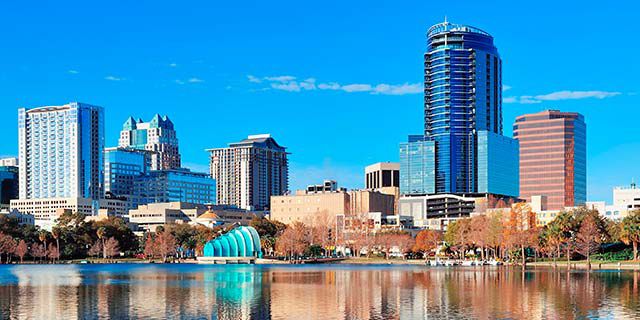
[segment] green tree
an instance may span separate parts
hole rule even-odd
[[[634,211],[628,215],[623,219],[619,225],[619,231],[620,239],[627,245],[631,244],[633,248],[633,260],[638,260],[638,244],[640,241],[640,211]]]

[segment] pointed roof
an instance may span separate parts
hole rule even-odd
[[[125,130],[132,130],[136,128],[137,121],[136,123],[136,121],[133,117],[129,116],[125,122],[124,121],[123,128]]]

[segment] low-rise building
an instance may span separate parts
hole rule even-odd
[[[29,214],[20,213],[19,211],[15,210],[7,211],[9,210],[0,210],[0,215],[3,216],[10,218],[16,219],[20,225],[35,225],[35,218],[33,215]]]
[[[436,230],[445,230],[449,223],[456,220],[469,217],[473,214],[483,214],[486,210],[494,208],[510,208],[512,204],[520,201],[516,198],[489,194],[435,194],[431,195],[411,196],[401,197],[399,201],[399,216],[411,216],[413,220],[413,226],[416,228],[424,228]]]
[[[205,205],[182,202],[166,202],[164,203],[152,203],[140,206],[136,209],[129,211],[129,218],[130,222],[137,225],[139,229],[150,231],[155,231],[158,226],[174,223],[184,223],[201,224],[210,227],[223,224],[232,223],[237,223],[243,225],[248,225],[254,217],[262,217],[261,213],[244,210],[236,207],[223,205]]]
[[[55,221],[65,209],[74,212],[78,212],[90,216],[98,215],[100,209],[104,209],[118,216],[125,216],[127,213],[127,205],[124,200],[116,199],[105,199],[95,200],[88,198],[48,198],[44,199],[21,199],[11,200],[10,204],[11,210],[16,210],[21,213],[34,215],[36,221]]]
[[[297,191],[294,195],[276,196],[271,196],[271,204],[270,219],[289,224],[297,221],[311,225],[328,221],[334,220],[337,215],[348,215],[367,214],[370,212],[380,212],[385,215],[394,214],[394,198],[393,196],[370,190],[357,190],[347,191],[338,189],[337,191],[310,192],[302,191]]]

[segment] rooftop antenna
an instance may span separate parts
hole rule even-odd
[[[447,24],[448,23],[446,14],[444,17],[444,24]]]

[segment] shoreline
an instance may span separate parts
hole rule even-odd
[[[270,259],[257,259],[254,265],[355,265],[374,265],[423,266],[427,267],[425,260],[419,259],[406,260],[396,259],[372,258],[349,258],[344,260],[321,263],[311,263],[297,264],[282,260]],[[52,264],[50,263],[34,263],[34,262],[3,264],[2,265],[72,265],[97,264],[156,264],[160,265],[185,264],[190,265],[194,264],[199,265],[198,261],[194,260],[185,260],[178,262],[163,263],[159,261],[155,261],[132,259],[117,260],[107,261],[93,260],[70,260]],[[600,262],[592,260],[591,265],[593,271],[602,270],[619,270],[640,271],[640,261]],[[537,262],[527,262],[527,269],[535,269],[539,268],[554,269],[554,261],[539,261]],[[587,270],[586,260],[571,261],[571,270]],[[567,270],[567,261],[557,261],[555,269],[562,270]],[[465,269],[472,268],[477,268],[478,266],[471,267],[457,266],[455,268]],[[519,265],[512,265],[506,264],[505,267],[519,267]],[[450,267],[429,267],[432,268],[452,268]]]

